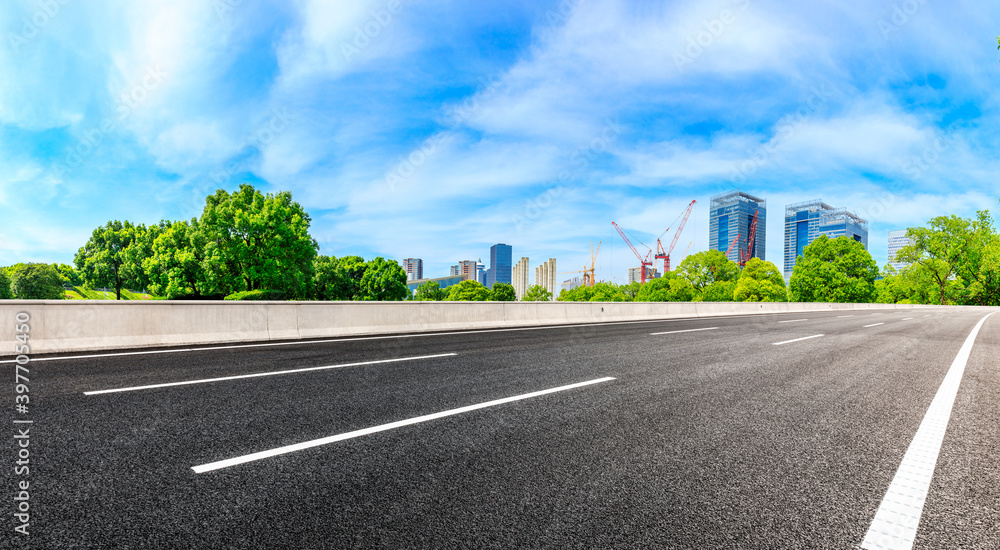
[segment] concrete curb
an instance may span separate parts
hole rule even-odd
[[[129,301],[115,302],[95,300],[54,301],[0,300],[0,357],[11,357],[15,348],[15,315],[21,311],[29,314],[31,352],[35,354],[205,344],[459,330],[520,327],[713,316],[870,309],[895,310],[942,307],[894,304],[639,302],[245,302],[223,301]]]

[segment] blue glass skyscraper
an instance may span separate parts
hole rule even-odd
[[[490,250],[490,266],[486,273],[485,284],[486,288],[491,288],[495,282],[512,283],[512,246],[501,243],[492,246]]]
[[[752,256],[764,260],[766,249],[766,200],[736,190],[734,191],[713,196],[710,203],[710,230],[709,243],[710,249],[726,252],[738,235],[739,239],[727,257],[734,262],[739,262],[741,249],[746,250],[751,220],[756,212],[758,217],[752,252]]]
[[[868,222],[844,208],[835,208],[818,199],[786,206],[785,219],[784,275],[787,280],[792,274],[797,258],[803,254],[804,248],[821,235],[826,234],[830,239],[842,236],[848,236],[863,244],[866,250],[868,246]]]

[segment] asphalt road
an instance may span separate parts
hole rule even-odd
[[[990,309],[941,308],[910,312],[847,312],[752,316],[360,339],[41,360],[31,362],[30,536],[17,535],[11,513],[1,545],[12,548],[699,548],[857,548],[862,542],[912,439],[967,336]],[[984,323],[965,368],[920,521],[914,548],[1000,549],[1000,314]],[[410,419],[418,422],[197,473],[195,467]],[[345,367],[88,395],[84,392],[349,364]],[[9,510],[14,510],[16,440],[9,439],[4,455]],[[519,396],[526,397],[462,412],[454,410]],[[448,410],[449,416],[419,418]]]

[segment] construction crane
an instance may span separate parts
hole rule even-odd
[[[649,251],[644,259],[629,240],[622,229],[613,221],[612,224],[641,263],[641,283],[645,283],[647,267],[652,268],[653,262],[649,259],[653,252],[652,250]]]
[[[675,233],[669,248],[665,252],[659,237],[657,240],[657,253],[655,256],[656,259],[663,259],[664,263],[664,274],[671,270],[670,254],[676,245],[682,231],[688,220],[696,201],[692,200],[683,214],[683,218]],[[668,227],[664,234],[671,229]]]
[[[686,249],[683,257],[685,257],[687,256],[691,246],[692,246],[693,242],[692,240],[687,247]]]
[[[599,241],[596,251],[594,249],[592,241],[591,246],[592,251],[591,256],[591,265],[589,271],[585,268],[584,271],[584,284],[592,287],[596,284],[595,275],[595,271],[596,257],[599,252],[601,244],[601,241]]]
[[[596,260],[596,256],[600,249],[601,244],[600,240],[596,252],[594,249],[592,241],[591,244],[591,265],[589,268],[585,265],[582,270],[558,273],[559,275],[566,274],[570,274],[583,273],[583,285],[593,287],[595,284]],[[563,285],[571,284],[571,281],[567,281],[559,284]]]
[[[757,226],[759,209],[758,209],[750,219],[747,243],[747,247],[739,247],[738,259],[737,263],[741,268],[745,266],[749,259],[753,257],[755,253],[755,238]],[[727,249],[726,256],[728,258],[730,253],[739,240],[740,236],[738,233]]]

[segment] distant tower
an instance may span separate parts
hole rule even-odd
[[[842,236],[846,236],[862,243],[867,251],[868,245],[868,222],[844,208],[835,208],[817,199],[786,206],[785,219],[784,275],[786,280],[791,276],[797,258],[803,254],[804,248],[821,235],[827,235],[830,239]]]
[[[552,300],[554,300],[557,294],[556,275],[556,259],[551,258],[536,268],[535,273],[535,285],[541,286],[552,294]]]
[[[490,267],[487,271],[485,284],[488,288],[492,288],[493,284],[497,282],[512,283],[512,246],[501,243],[492,246],[490,252]]]
[[[753,256],[765,260],[766,232],[766,200],[736,190],[713,196],[710,203],[709,240],[710,250],[730,251],[728,258],[735,262],[740,262],[740,250],[745,250],[749,236],[751,220],[756,212],[758,217],[753,246]],[[730,247],[733,240],[740,236],[736,246]]]
[[[403,266],[404,270],[407,274],[407,280],[409,281],[423,279],[423,261],[419,258],[407,258],[403,260]]]
[[[520,300],[525,293],[529,285],[529,257],[522,257],[518,263],[514,266],[512,276],[512,285],[514,286],[517,299]]]
[[[901,262],[896,262],[896,255],[901,248],[913,244],[912,239],[906,237],[906,230],[901,230],[897,231],[890,231],[888,234],[888,264],[898,271],[910,265],[909,263]]]

